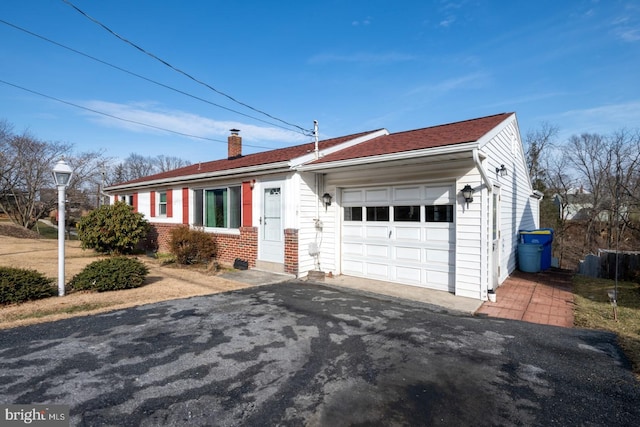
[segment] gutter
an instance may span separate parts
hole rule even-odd
[[[477,146],[476,142],[464,143],[441,147],[431,148],[381,155],[366,157],[360,157],[351,159],[322,162],[315,162],[305,165],[298,166],[296,169],[304,172],[317,171],[335,168],[363,165],[370,165],[373,163],[411,159],[419,157],[428,157],[446,154],[453,154],[468,151]]]
[[[130,184],[124,184],[107,187],[103,191],[110,192],[132,189],[140,189],[165,185],[175,185],[219,178],[228,178],[239,175],[255,174],[268,172],[272,173],[277,172],[286,172],[291,170],[288,161],[251,166],[229,170],[225,170],[213,172],[167,178],[138,182]]]

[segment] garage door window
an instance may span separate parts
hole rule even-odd
[[[403,222],[420,222],[420,206],[394,206],[394,221]]]
[[[425,206],[426,210],[426,222],[446,222],[453,223],[453,205],[431,205],[429,206]]]
[[[381,206],[377,207],[366,207],[367,215],[367,221],[389,221],[389,206]]]
[[[362,211],[363,211],[362,207],[358,206],[359,207],[345,207],[344,210],[344,220],[347,221],[362,221]]]

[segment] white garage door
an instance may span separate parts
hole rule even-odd
[[[455,228],[455,194],[454,185],[425,185],[350,189],[343,189],[342,194],[343,217],[342,226],[342,274],[413,285],[454,292]]]

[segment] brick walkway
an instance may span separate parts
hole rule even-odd
[[[494,303],[487,301],[476,311],[476,315],[486,315],[490,317],[513,319],[535,323],[568,327],[573,327],[573,295],[571,291],[571,283],[572,273],[562,270],[553,269],[538,273],[527,273],[516,271],[496,290],[497,301]]]

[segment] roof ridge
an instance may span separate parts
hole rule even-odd
[[[424,128],[413,129],[401,131],[390,133],[390,135],[388,136],[395,135],[406,133],[420,131],[428,129],[434,129],[440,127],[459,125],[464,123],[477,121],[481,120],[488,119],[500,116],[508,116],[514,114],[513,112],[509,113],[504,111],[503,113],[499,113],[486,116],[468,119],[447,123],[430,126],[422,127]]]

